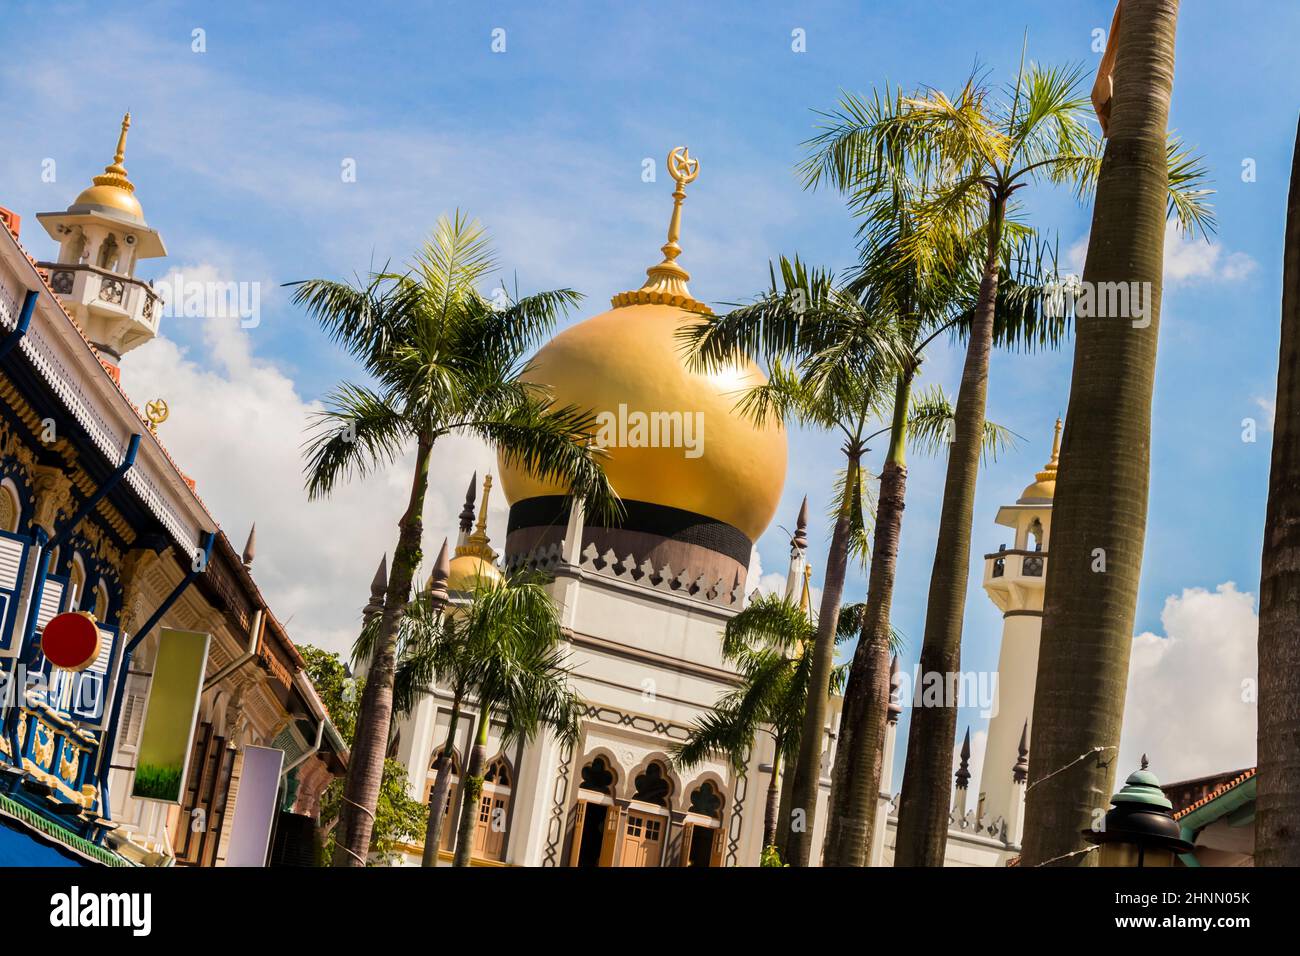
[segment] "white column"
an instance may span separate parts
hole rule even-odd
[[[1017,802],[1012,793],[1011,769],[1017,761],[1020,736],[1026,720],[1032,716],[1042,618],[1037,614],[1013,614],[1004,619],[1003,635],[999,661],[997,691],[994,703],[995,711],[990,721],[980,785],[983,796],[982,813],[993,819],[1010,819],[1013,805]]]

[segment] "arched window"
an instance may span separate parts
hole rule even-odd
[[[706,781],[693,791],[690,796],[690,812],[717,819],[721,817],[722,797],[713,783]]]
[[[604,758],[597,756],[582,769],[580,788],[609,795],[613,793],[614,776]]]
[[[1034,518],[1029,527],[1027,547],[1030,550],[1041,551],[1043,546],[1043,527],[1040,519]]]
[[[111,271],[115,269],[118,263],[119,255],[119,246],[113,233],[109,233],[101,246],[98,267]]]
[[[69,609],[76,610],[86,606],[84,598],[86,575],[83,562],[79,556],[74,553],[69,574]]]
[[[20,514],[17,498],[9,486],[0,484],[0,530],[13,533],[17,533]]]
[[[491,762],[485,775],[485,784],[493,784],[507,788],[511,787],[511,771],[508,763],[505,758],[500,756]]]
[[[94,600],[93,613],[96,619],[102,622],[106,621],[109,611],[110,599],[107,587],[102,578],[97,582],[94,592]]]
[[[635,788],[633,799],[666,808],[670,789],[670,782],[662,764],[654,762],[647,766],[643,773],[639,774],[634,780]]]

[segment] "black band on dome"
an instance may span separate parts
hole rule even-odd
[[[645,533],[705,548],[731,558],[744,566],[748,566],[753,544],[744,533],[732,526],[718,520],[673,507],[639,501],[623,499],[625,515],[622,521],[610,526],[629,531]],[[569,496],[553,495],[526,499],[516,503],[510,508],[507,533],[526,528],[566,525],[569,519],[570,500]]]

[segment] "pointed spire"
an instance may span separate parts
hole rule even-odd
[[[897,724],[903,710],[900,697],[901,683],[900,664],[898,654],[893,654],[891,661],[889,676],[889,701],[887,713],[887,719],[890,724]]]
[[[1018,759],[1013,768],[1013,782],[1018,783],[1025,783],[1027,779],[1028,767],[1028,719],[1025,720],[1018,747]]]
[[[383,611],[385,600],[385,595],[387,587],[387,566],[385,554],[381,560],[371,584],[370,591],[370,598],[363,612],[363,620],[368,621],[375,615]]]
[[[496,562],[497,555],[490,545],[490,540],[486,530],[489,501],[492,488],[492,478],[490,474],[485,476],[483,484],[483,492],[479,507],[477,521],[471,533],[466,513],[473,517],[473,494],[468,495],[465,507],[461,514],[461,534],[459,542],[455,549],[455,556],[460,557],[468,555],[476,556],[490,562]]]
[[[123,165],[127,135],[131,123],[130,112],[124,115],[114,157],[112,164],[105,167],[104,173],[94,177],[92,181],[95,185],[103,185],[114,186],[133,193],[135,188],[129,179],[127,171]]]
[[[464,505],[459,515],[459,531],[466,533],[470,532],[475,515],[475,502],[477,486],[477,474],[475,471],[468,486]]]
[[[450,575],[449,544],[448,539],[444,538],[427,585],[427,592],[431,600],[440,606],[445,606],[449,600],[447,583]]]
[[[957,789],[966,791],[971,777],[969,766],[969,759],[971,754],[970,743],[970,729],[968,725],[960,754],[960,763],[955,775]]]
[[[807,548],[808,501],[805,495],[798,515],[795,533],[792,537],[791,542],[792,551],[797,550],[801,551]]]
[[[251,527],[242,554],[242,562],[246,568],[251,567],[255,557],[256,545],[256,526],[254,521]]]
[[[713,313],[710,308],[692,297],[686,283],[691,275],[675,261],[682,251],[680,244],[681,211],[685,196],[685,186],[693,182],[699,173],[699,161],[690,156],[688,147],[680,146],[669,152],[666,162],[667,170],[677,185],[672,195],[674,203],[667,234],[667,241],[661,248],[664,258],[661,262],[647,269],[647,280],[639,290],[620,293],[611,300],[613,307],[646,304],[664,304],[707,315]]]

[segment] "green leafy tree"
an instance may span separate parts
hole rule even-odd
[[[391,866],[397,856],[399,845],[414,842],[425,827],[425,806],[407,792],[407,768],[396,760],[385,758],[375,818],[371,832],[367,866]],[[322,848],[322,862],[332,859],[335,849],[337,829],[344,797],[345,780],[335,779],[322,796],[320,808],[321,829],[324,836]]]
[[[330,718],[343,740],[350,742],[355,731],[361,687],[365,681],[351,677],[345,664],[337,653],[329,652],[308,644],[296,644],[297,648],[304,659],[308,676],[329,713]]]
[[[442,219],[405,274],[378,273],[359,285],[320,279],[296,283],[293,297],[361,366],[372,384],[344,383],[329,395],[305,449],[308,496],[313,499],[329,495],[340,482],[392,464],[413,445],[415,453],[412,481],[398,536],[367,680],[361,700],[334,863],[340,866],[364,866],[391,722],[397,625],[410,599],[414,571],[421,561],[422,515],[433,451],[439,439],[452,434],[474,435],[495,448],[505,462],[570,487],[594,515],[612,516],[620,507],[599,463],[603,452],[587,439],[596,425],[590,411],[556,406],[543,387],[521,382],[526,355],[553,330],[557,321],[580,297],[567,288],[518,298],[501,294],[494,303],[479,288],[497,265],[483,227],[457,214],[454,220]]]

